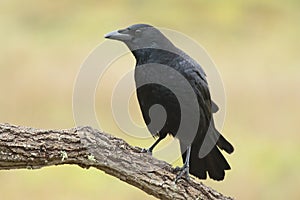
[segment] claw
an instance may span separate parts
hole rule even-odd
[[[142,153],[146,153],[150,155],[152,155],[152,151],[149,149],[147,149],[143,148],[141,152]]]
[[[175,180],[175,184],[179,179],[181,179],[184,174],[187,181],[191,180],[190,179],[189,172],[189,163],[191,148],[191,146],[188,146],[186,155],[186,159],[184,163],[183,167],[177,167],[173,170],[176,172],[181,172],[176,176]]]
[[[177,167],[173,170],[176,172],[180,171],[180,173],[176,176],[175,181],[176,184],[177,182],[177,181],[183,177],[183,174],[185,178],[188,182],[190,180],[189,171],[189,166],[185,165],[182,167]]]
[[[176,166],[174,169],[174,171],[175,173],[182,170],[184,168],[182,167]]]

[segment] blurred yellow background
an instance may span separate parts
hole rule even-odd
[[[224,182],[202,181],[206,184],[225,194],[241,199],[300,199],[299,187],[300,183],[300,133],[300,109],[298,105],[300,101],[300,53],[300,2],[295,0],[281,1],[277,0],[213,1],[160,1],[156,0],[148,1],[127,0],[121,1],[45,1],[29,0],[25,1],[9,0],[0,0],[0,122],[8,122],[14,124],[42,128],[69,128],[75,126],[72,114],[72,99],[73,85],[81,64],[92,49],[104,40],[103,35],[107,32],[133,24],[142,22],[179,31],[193,38],[206,49],[215,62],[224,82],[227,99],[227,115],[222,133],[234,144],[236,150],[233,155],[226,156],[232,167],[231,171],[227,173]],[[34,170],[22,170],[0,171],[0,198],[5,200],[26,199],[155,199],[135,188],[95,169],[84,170],[75,166],[61,166]],[[144,142],[132,141],[125,138],[129,143],[145,147],[153,141]],[[108,125],[105,131],[117,134],[118,130]],[[133,58],[129,61],[133,64]]]

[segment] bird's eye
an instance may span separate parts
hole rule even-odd
[[[141,30],[137,29],[135,32],[135,35],[140,35],[141,34]]]

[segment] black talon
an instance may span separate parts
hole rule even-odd
[[[176,166],[175,171],[180,171],[180,173],[176,176],[175,181],[176,184],[177,182],[177,181],[183,177],[184,174],[185,178],[185,179],[189,181],[190,180],[189,171],[189,166],[185,165],[184,166],[180,168],[181,167],[177,167]]]
[[[184,167],[177,167],[173,170],[176,172],[180,171],[180,173],[176,176],[175,181],[176,184],[177,182],[180,178],[182,178],[183,175],[185,175],[186,180],[190,181],[188,180],[190,180],[189,171],[189,161],[191,148],[189,145],[187,149],[187,154],[185,162],[183,166]]]
[[[152,146],[147,149],[144,148],[144,150],[143,148],[141,152],[143,153],[147,153],[151,155],[152,155],[152,152],[155,147],[161,140],[165,138],[166,135],[163,135],[159,137],[158,140],[157,139],[153,145],[150,145]]]
[[[174,171],[175,173],[182,170],[182,167],[176,166],[174,169]]]
[[[152,152],[150,148],[147,149],[143,148],[141,152],[142,153],[146,153],[150,155],[152,155]]]

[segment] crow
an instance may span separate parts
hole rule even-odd
[[[151,153],[156,145],[169,134],[179,139],[183,162],[183,167],[177,167],[174,169],[178,172],[175,182],[184,176],[189,180],[189,173],[201,179],[206,179],[208,174],[211,179],[219,181],[224,179],[225,174],[225,170],[231,170],[230,166],[220,151],[223,150],[229,154],[233,152],[234,148],[219,132],[214,126],[213,113],[217,112],[219,108],[211,99],[205,72],[199,64],[185,53],[174,45],[163,33],[153,26],[146,24],[136,24],[124,29],[122,29],[108,33],[104,37],[108,39],[117,40],[125,43],[132,53],[136,60],[135,73],[136,92],[143,118],[151,134],[158,137],[154,144],[143,152]],[[154,112],[155,105],[157,109],[163,106],[164,112]],[[183,121],[185,121],[185,125],[183,129],[179,129]],[[191,87],[193,94],[188,92],[188,87]],[[163,114],[166,114],[165,119],[161,119]],[[184,88],[184,80],[188,83]],[[193,119],[197,119],[196,123],[192,123]],[[165,123],[161,126],[161,120]],[[183,112],[188,114],[183,116]],[[181,95],[181,99],[177,96]],[[198,109],[195,109],[195,104]]]

